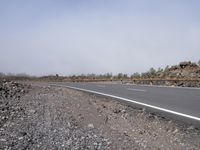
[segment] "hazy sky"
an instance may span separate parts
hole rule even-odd
[[[99,0],[73,0],[69,1],[65,0],[0,0],[0,72],[28,73],[34,75],[57,74],[68,75],[86,73],[101,73],[112,72],[113,74],[121,72],[130,74],[134,72],[142,72],[147,70],[151,67],[163,67],[167,65],[172,65],[184,60],[198,61],[200,58],[200,0]]]

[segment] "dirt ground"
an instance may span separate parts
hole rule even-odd
[[[200,149],[200,131],[192,126],[184,126],[172,120],[160,117],[147,112],[143,109],[131,107],[112,99],[65,88],[51,87],[46,84],[36,82],[25,88],[27,92],[22,92],[22,96],[16,98],[1,96],[0,111],[1,122],[0,127],[0,149],[71,149],[73,150],[78,149],[83,150],[88,149],[95,150],[110,149],[115,150],[120,149],[131,150],[146,149],[151,150],[159,149],[196,150]]]

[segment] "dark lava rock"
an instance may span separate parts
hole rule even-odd
[[[10,81],[5,80],[1,80],[0,83],[0,127],[1,127],[8,121],[10,117],[12,117],[16,115],[20,112],[24,110],[22,109],[18,106],[19,100],[21,96],[28,92],[29,87],[25,85]]]
[[[182,68],[186,68],[184,67],[189,66],[191,65],[191,62],[189,61],[183,61],[185,62],[180,62],[179,66]]]

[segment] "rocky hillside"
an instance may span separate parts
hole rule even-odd
[[[191,87],[200,87],[200,65],[197,64],[190,61],[184,61],[186,62],[181,62],[177,65],[176,65],[169,67],[168,66],[164,69],[160,68],[156,71],[156,70],[152,68],[147,72],[140,74],[142,75],[136,74],[134,75],[132,79],[135,84],[141,84],[160,85],[174,86]]]
[[[132,77],[144,78],[148,79],[150,78],[167,79],[196,79],[200,78],[200,65],[197,64],[190,61],[184,61],[186,62],[181,62],[177,65],[172,66],[170,67],[168,66],[164,69],[160,68],[157,70],[156,70],[153,68],[152,68],[147,72],[141,74],[141,76],[134,76]]]
[[[176,65],[166,69],[164,72],[159,74],[160,77],[175,78],[200,78],[200,66],[195,63],[193,63],[189,61],[185,62],[182,62],[178,64],[180,65]]]

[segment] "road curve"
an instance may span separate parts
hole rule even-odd
[[[119,99],[137,104],[155,109],[173,114],[180,116],[189,118],[200,122],[200,89],[196,88],[185,88],[167,87],[151,86],[147,86],[127,84],[117,84],[97,83],[57,83],[51,85],[61,86],[94,93]]]

